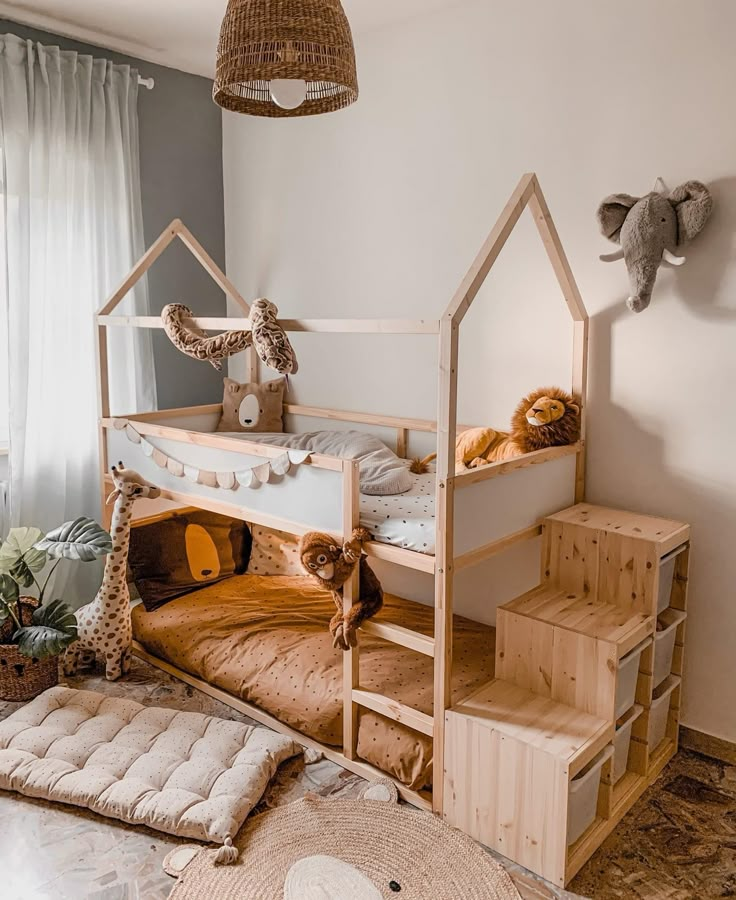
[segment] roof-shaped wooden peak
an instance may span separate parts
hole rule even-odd
[[[158,259],[178,237],[217,285],[234,301],[247,317],[250,312],[250,307],[221,269],[180,219],[174,219],[141,258],[100,310],[97,315],[108,316],[113,312],[132,289],[139,282]]]
[[[588,322],[588,315],[559,236],[536,175],[528,172],[523,176],[445,312],[445,318],[451,320],[456,327],[464,318],[525,209],[529,207],[559,284],[572,319],[576,322]]]

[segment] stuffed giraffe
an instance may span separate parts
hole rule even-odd
[[[160,496],[160,490],[131,470],[125,470],[122,461],[111,469],[115,489],[107,499],[107,503],[114,502],[110,531],[114,547],[106,560],[102,584],[94,600],[76,611],[78,638],[66,651],[64,659],[64,671],[66,675],[74,675],[80,665],[93,665],[96,660],[104,661],[107,680],[114,681],[128,673],[130,666],[132,635],[127,578],[127,562],[133,505],[136,499],[147,498],[153,499]]]

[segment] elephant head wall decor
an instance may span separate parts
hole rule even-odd
[[[614,194],[607,197],[598,208],[597,217],[602,234],[610,240],[620,245],[620,250],[600,256],[601,261],[612,262],[623,259],[626,263],[629,274],[631,293],[626,305],[634,312],[641,312],[649,306],[659,267],[663,260],[678,267],[686,261],[678,252],[678,248],[696,236],[703,228],[711,215],[713,203],[709,189],[700,181],[687,181],[668,194],[654,190],[642,198],[624,194]]]

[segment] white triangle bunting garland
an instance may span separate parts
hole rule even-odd
[[[287,450],[270,460],[237,472],[213,472],[190,466],[170,457],[137,432],[133,424],[125,419],[115,419],[113,425],[116,430],[123,431],[130,442],[139,445],[145,456],[153,459],[157,466],[168,471],[174,477],[185,478],[191,482],[224,490],[233,490],[240,486],[254,489],[269,482],[271,475],[286,476],[293,468],[308,462],[312,456],[311,451]]]

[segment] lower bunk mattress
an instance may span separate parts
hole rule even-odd
[[[304,577],[240,575],[181,597],[150,613],[140,605],[133,610],[134,637],[149,653],[241,699],[254,704],[301,733],[335,748],[342,745],[342,652],[334,649],[327,626],[335,608],[331,597]],[[433,659],[375,637],[360,634],[360,687],[383,694],[431,715],[433,692]],[[432,777],[432,739],[364,708],[360,710],[357,755],[417,791],[430,785]],[[455,616],[453,703],[491,679],[494,673],[495,628]],[[433,609],[388,594],[377,620],[397,624],[428,635],[433,634]]]

